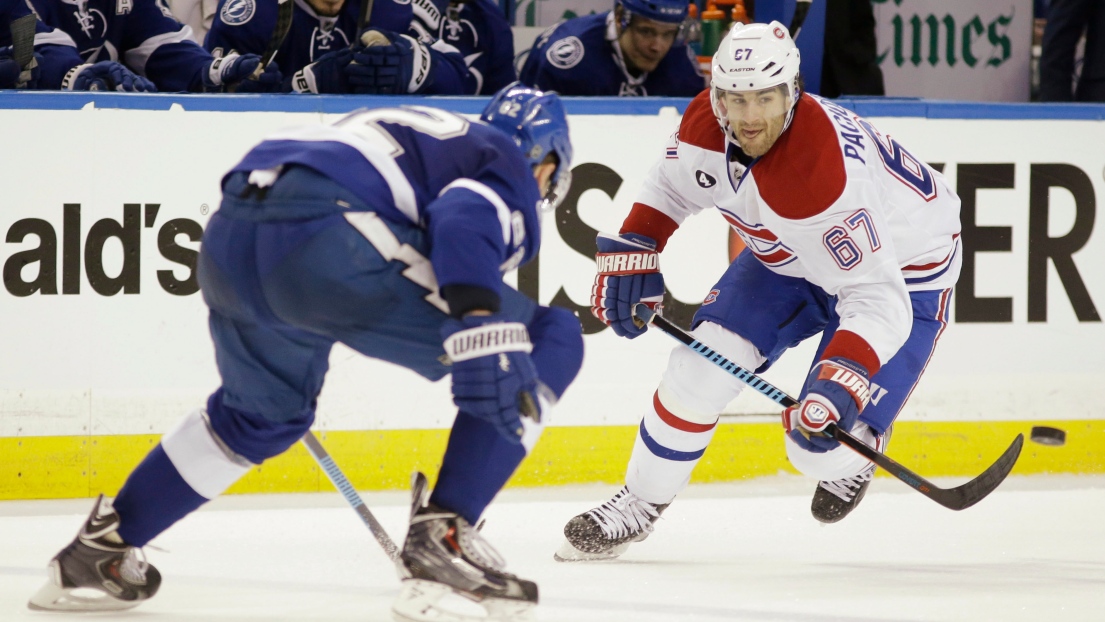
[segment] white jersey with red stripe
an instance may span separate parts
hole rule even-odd
[[[678,225],[688,216],[712,207],[718,209],[759,261],[777,273],[807,280],[837,297],[841,328],[857,334],[869,344],[884,364],[909,336],[913,316],[908,291],[948,289],[954,285],[961,269],[959,199],[944,177],[859,116],[827,100],[806,94],[801,95],[791,123],[767,154],[745,167],[736,158],[736,147],[726,140],[704,91],[689,106],[663,157],[654,165],[636,201],[667,215]]]

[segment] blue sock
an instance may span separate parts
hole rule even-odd
[[[453,426],[437,482],[429,501],[443,508],[457,513],[474,525],[495,496],[507,482],[526,455],[524,447],[520,444],[508,441],[490,423],[460,411]]]
[[[159,443],[129,476],[113,502],[113,506],[120,517],[119,536],[129,545],[141,547],[182,518],[197,509],[208,500],[197,493],[186,483]]]

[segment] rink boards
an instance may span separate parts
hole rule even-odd
[[[160,435],[218,385],[203,307],[190,267],[205,222],[218,205],[220,176],[268,132],[292,125],[328,121],[353,108],[415,102],[476,115],[486,98],[396,99],[381,98],[0,93],[0,127],[6,128],[0,179],[0,258],[5,276],[0,308],[0,498],[77,497],[114,490]],[[971,476],[995,458],[1015,435],[1042,421],[1066,429],[1069,443],[1057,448],[1029,444],[1015,472],[1105,472],[1105,407],[1091,396],[1105,378],[1105,331],[1100,320],[1105,299],[1105,235],[1096,213],[1105,187],[1105,107],[973,104],[911,100],[841,100],[904,145],[917,158],[939,166],[964,200],[965,271],[953,302],[953,320],[900,421],[889,454],[926,476]],[[687,101],[665,99],[567,101],[576,155],[574,191],[555,218],[546,218],[540,261],[507,278],[532,296],[583,310],[587,352],[582,373],[554,412],[544,438],[511,483],[529,486],[621,480],[640,415],[648,405],[673,342],[657,333],[629,342],[600,329],[585,312],[594,271],[591,252],[595,230],[616,230]],[[431,384],[402,369],[367,360],[338,346],[319,403],[317,426],[333,455],[360,489],[403,488],[413,468],[433,469],[440,458],[452,414],[447,381]],[[732,480],[792,470],[785,460],[773,404],[750,391],[729,406],[713,443],[694,474],[697,481]],[[662,256],[665,279],[678,303],[670,311],[682,325],[726,266],[727,225],[715,214],[702,214],[683,225]],[[329,486],[304,450],[298,447],[248,474],[231,491],[309,491]],[[783,358],[766,378],[796,395],[812,351],[809,344]]]

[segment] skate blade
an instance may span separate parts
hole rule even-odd
[[[627,542],[600,553],[592,553],[583,551],[576,548],[569,542],[565,540],[560,549],[554,553],[554,561],[563,562],[600,561],[616,559],[620,556],[629,548],[630,542]]]
[[[487,598],[477,601],[470,595],[453,589],[442,583],[415,579],[403,580],[400,593],[392,608],[393,619],[399,622],[529,622],[535,619],[533,612],[536,603],[506,599]]]
[[[115,598],[102,591],[89,588],[69,588],[61,587],[52,581],[49,581],[30,598],[27,604],[29,609],[39,611],[93,612],[108,611],[121,611],[131,609],[137,606],[141,601],[126,601]]]

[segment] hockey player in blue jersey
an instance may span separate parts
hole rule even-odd
[[[36,20],[33,38],[33,62],[29,63],[26,76],[14,57],[11,22],[32,14],[24,0],[0,0],[0,89],[22,88],[27,89],[41,89],[147,91],[156,90],[153,84],[117,63],[109,61],[94,64],[85,64],[77,53],[73,40],[63,32]]]
[[[693,54],[681,39],[682,28],[688,9],[687,0],[616,0],[614,11],[570,19],[555,26],[538,37],[520,72],[520,80],[525,84],[574,96],[661,96],[694,97],[706,87],[706,81]]]
[[[232,84],[242,91],[265,91],[280,83],[281,77],[275,65],[270,64],[256,77],[251,77],[260,63],[260,56],[253,54],[231,55],[217,59],[192,40],[191,29],[175,20],[164,0],[29,0],[44,23],[67,33],[75,43],[77,51],[86,64],[94,66],[103,61],[117,61],[154,84],[158,90],[168,92],[203,92],[222,91]]]
[[[357,0],[304,0],[294,4],[291,28],[274,58],[284,76],[283,91],[304,93],[403,94],[466,94],[474,92],[474,82],[457,50],[438,41],[421,41],[411,29],[413,17],[410,0],[374,0],[368,25],[374,33],[367,38],[371,46],[360,40],[357,25],[361,3]],[[225,0],[205,41],[205,47],[217,56],[229,53],[263,53],[277,22],[278,3],[258,0]]]
[[[537,440],[549,407],[562,395],[582,365],[583,345],[579,320],[565,309],[541,306],[503,283],[502,275],[535,257],[541,240],[539,213],[555,206],[567,191],[572,150],[564,113],[557,96],[513,84],[493,98],[478,122],[425,106],[359,110],[328,126],[312,126],[275,133],[255,147],[223,179],[223,202],[206,227],[197,267],[222,382],[204,407],[186,416],[134,470],[112,504],[100,498],[77,538],[51,561],[51,580],[30,601],[31,608],[85,611],[130,608],[157,593],[160,572],[140,559],[141,548],[165,529],[222,492],[258,463],[284,452],[310,429],[333,343],[340,342],[370,357],[401,365],[433,381],[451,373],[454,401],[459,408],[434,490],[427,501],[417,494],[401,560],[407,575],[395,611],[411,620],[442,619],[418,617],[449,591],[486,603],[490,612],[525,611],[537,603],[537,585],[505,573],[473,525]],[[77,588],[99,589],[101,598],[83,598]]]
[[[514,45],[511,27],[497,0],[412,0],[415,21],[413,25],[424,39],[439,39],[456,48],[463,57],[475,83],[473,94],[491,94],[517,79],[514,63]]]

